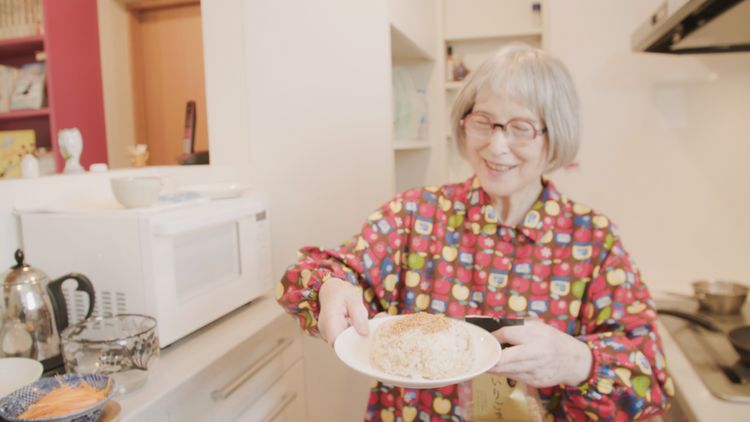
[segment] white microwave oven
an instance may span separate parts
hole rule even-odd
[[[267,204],[262,194],[254,194],[237,198],[176,204],[140,209],[77,210],[73,212],[19,211],[23,247],[28,263],[51,276],[73,272],[82,273],[90,279],[95,289],[95,317],[135,312],[157,318],[161,348],[166,346],[265,293],[272,288],[270,225]],[[88,308],[87,297],[64,287],[71,323],[81,320]]]

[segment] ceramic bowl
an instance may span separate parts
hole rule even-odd
[[[41,363],[35,360],[27,358],[20,358],[10,357],[10,358],[0,358],[0,398],[4,397],[17,389],[33,382],[41,376],[43,371],[43,367]]]
[[[12,422],[46,421],[51,422],[94,422],[99,419],[106,404],[112,397],[116,389],[114,385],[110,386],[109,392],[106,397],[90,407],[74,413],[54,418],[38,419],[22,419],[18,418],[28,407],[49,392],[59,387],[60,382],[72,386],[78,386],[83,381],[95,388],[100,389],[105,388],[108,382],[114,383],[107,375],[99,374],[65,374],[60,376],[42,378],[31,384],[15,391],[0,401],[0,418]]]
[[[151,206],[158,201],[163,185],[161,178],[154,176],[132,176],[130,177],[119,177],[111,179],[111,186],[114,196],[120,204],[127,208],[139,208]]]

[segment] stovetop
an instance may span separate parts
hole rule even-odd
[[[703,382],[712,394],[721,399],[734,402],[750,403],[750,368],[740,363],[739,356],[731,344],[726,334],[711,332],[683,319],[668,315],[660,315],[660,320],[671,336],[679,346]],[[677,310],[694,313],[711,320],[726,333],[733,328],[744,325],[750,325],[750,303],[745,305],[741,314],[728,316],[713,314],[705,311],[699,310],[697,302],[684,299],[674,300],[656,300],[657,308]]]

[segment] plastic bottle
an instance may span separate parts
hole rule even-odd
[[[455,81],[455,63],[453,55],[452,46],[447,46],[446,65],[446,81]]]
[[[40,176],[40,171],[39,162],[37,158],[30,152],[29,152],[23,156],[20,163],[21,165],[21,174],[23,178],[31,178]]]
[[[533,2],[532,5],[532,23],[534,27],[536,27],[541,28],[542,24],[541,7],[542,7],[541,2]]]
[[[454,73],[454,80],[458,81],[462,81],[469,73],[469,69],[465,66],[461,57],[457,57],[455,60]]]
[[[417,107],[419,121],[418,122],[417,139],[425,140],[428,138],[429,128],[429,120],[428,105],[426,91],[422,89],[417,90],[418,97],[418,109]]]

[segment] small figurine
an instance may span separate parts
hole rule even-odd
[[[58,133],[58,146],[59,144],[61,154],[65,162],[63,173],[79,173],[85,171],[80,163],[80,159],[83,147],[83,140],[79,128],[68,128],[66,129],[61,129]]]

